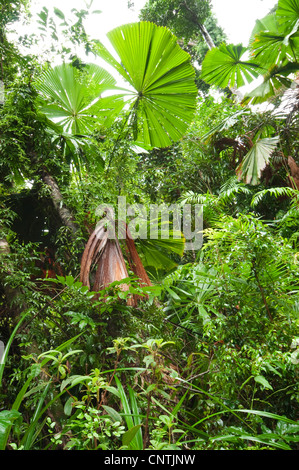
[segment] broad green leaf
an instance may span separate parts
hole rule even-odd
[[[62,64],[49,69],[42,74],[35,84],[36,89],[40,92],[43,102],[40,109],[46,115],[48,119],[61,126],[66,133],[87,135],[92,133],[96,122],[100,119],[105,120],[105,116],[120,106],[121,97],[116,97],[115,99],[111,97],[101,98],[101,94],[105,91],[115,89],[115,80],[107,71],[95,64],[86,64],[83,74],[70,64]]]
[[[56,15],[57,16],[62,20],[65,20],[65,16],[63,12],[59,9],[55,7],[54,8],[54,12]]]
[[[299,44],[299,19],[296,5],[298,1],[286,1],[284,0],[278,3],[287,7],[285,11],[292,6],[294,7],[293,21],[287,21],[287,17],[279,15],[279,9],[274,13],[268,15],[261,20],[257,20],[250,39],[250,50],[254,61],[262,67],[260,71],[264,77],[264,82],[248,94],[242,103],[247,103],[256,104],[261,103],[276,95],[279,90],[284,87],[290,87],[294,73],[298,72]]]
[[[244,104],[250,104],[254,105],[263,103],[268,100],[275,97],[281,88],[285,87],[289,88],[292,84],[292,80],[284,76],[284,73],[288,75],[293,72],[299,69],[299,64],[289,64],[288,71],[286,67],[280,69],[276,67],[268,74],[264,77],[264,81],[254,89],[247,93],[242,102]]]
[[[223,44],[217,48],[214,48],[207,53],[202,64],[202,69],[201,78],[208,83],[218,86],[223,89],[227,87],[240,87],[250,82],[259,75],[260,66],[250,61],[244,61],[242,58],[248,50],[241,45],[227,45]]]
[[[261,31],[255,35],[253,42],[251,44],[251,50],[254,56],[254,60],[259,64],[261,68],[267,69],[271,67],[275,64],[283,63],[287,60],[298,60],[299,52],[299,20],[292,30],[287,29],[286,25],[280,25],[273,22],[273,28],[269,31]]]
[[[72,411],[72,403],[74,402],[74,398],[73,397],[69,397],[64,406],[64,413],[68,416],[70,416]]]
[[[286,23],[288,24],[290,28],[292,28],[299,18],[299,0],[279,0],[277,9],[276,14],[280,23]]]
[[[269,383],[265,377],[261,375],[257,375],[259,376],[255,376],[254,379],[256,382],[262,384],[264,388],[268,389],[273,390],[272,386]]]
[[[255,41],[256,35],[257,35],[262,32],[269,31],[274,31],[278,32],[278,27],[277,18],[275,13],[271,13],[273,14],[268,14],[268,15],[261,19],[257,19],[256,21],[249,40],[250,45]]]
[[[292,74],[296,73],[299,69],[299,63],[295,62],[289,62],[282,66],[278,66],[274,65],[264,77],[264,82],[250,92],[246,94],[243,100],[243,104],[247,104],[249,103],[253,105],[262,103],[271,98],[275,97],[278,93],[283,87],[288,88],[292,86],[293,80],[288,77]]]
[[[111,407],[106,405],[102,405],[102,406],[104,409],[109,415],[113,420],[115,422],[122,422],[123,420],[121,416],[115,409]]]
[[[243,179],[245,183],[254,185],[258,184],[261,174],[264,169],[268,163],[273,151],[274,151],[279,141],[279,137],[275,137],[271,138],[264,138],[256,141],[250,150],[246,155],[241,163],[238,167],[236,171],[239,181]]]
[[[0,450],[5,450],[5,448],[8,436],[8,433],[14,421],[20,417],[21,415],[18,411],[13,409],[14,410],[4,410],[0,412]]]
[[[191,121],[195,110],[197,91],[194,79],[194,70],[190,62],[190,56],[180,48],[175,37],[167,28],[159,27],[152,23],[146,22],[141,22],[121,26],[113,30],[107,35],[118,57],[114,57],[102,44],[98,43],[98,55],[117,70],[120,75],[130,84],[134,91],[130,91],[129,100],[131,107],[132,124],[134,131],[134,139],[154,147],[166,147],[181,138]]]
[[[167,240],[165,241],[165,245],[163,248],[163,240],[152,240],[148,239],[146,240],[138,240],[138,250],[143,262],[144,266],[147,267],[151,266],[157,270],[161,269],[167,271],[171,270],[177,266],[177,262],[170,258],[170,254],[171,252],[167,250]],[[157,248],[160,244],[162,249]]]
[[[136,435],[142,425],[140,424],[139,424],[132,427],[127,431],[123,434],[122,440],[122,444],[125,446],[129,446],[132,441]],[[138,449],[141,450],[143,449]]]
[[[71,376],[61,382],[60,391],[63,391],[67,386],[71,385],[71,387],[76,386],[76,385],[84,382],[90,380],[90,376],[77,375]]]

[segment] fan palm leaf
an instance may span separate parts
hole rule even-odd
[[[278,4],[277,13],[276,11],[280,23],[287,24],[290,29],[292,29],[299,18],[299,0],[279,0]]]
[[[197,90],[194,79],[194,70],[190,62],[190,56],[180,48],[175,37],[167,28],[159,27],[152,23],[146,22],[141,22],[121,26],[113,30],[107,35],[119,59],[115,58],[101,43],[98,43],[98,55],[117,70],[120,75],[131,85],[132,89],[128,98],[131,108],[135,140],[148,144],[154,147],[167,147],[182,136],[193,118],[196,104]]]
[[[206,55],[202,65],[202,69],[201,78],[208,83],[218,86],[223,89],[227,87],[240,87],[250,82],[259,75],[261,67],[254,62],[241,60],[242,58],[247,51],[247,49],[241,45],[227,45],[223,44],[216,48],[210,50]]]
[[[92,133],[96,121],[102,116],[103,120],[108,111],[117,108],[120,104],[121,97],[111,97],[101,98],[101,94],[105,91],[114,89],[116,81],[107,71],[95,64],[87,64],[85,68],[85,76],[81,74],[77,69],[70,64],[62,64],[46,70],[36,82],[35,86],[40,93],[43,100],[40,110],[46,115],[48,119],[61,126],[65,132],[76,134],[83,134],[87,135]]]
[[[264,80],[261,84],[245,96],[243,103],[248,103],[255,104],[262,103],[271,98],[276,96],[280,90],[291,86],[293,74],[297,72],[299,68],[298,60],[299,56],[299,0],[279,0],[278,7],[276,13],[270,14],[261,20],[257,21],[252,33],[250,41],[250,48],[255,62],[264,68],[266,72],[263,72]]]
[[[298,53],[299,37],[298,31],[299,21],[296,22],[290,30],[288,23],[279,23],[279,17],[275,14],[271,14],[262,19],[257,21],[255,26],[251,35],[251,50],[254,55],[254,60],[258,63],[266,68],[273,66],[273,64],[289,60],[297,60]]]
[[[293,81],[289,77],[289,75],[298,71],[299,69],[299,64],[290,62],[283,66],[278,66],[274,65],[270,71],[264,76],[264,81],[254,89],[247,93],[242,102],[244,104],[250,104],[254,105],[266,102],[265,101],[275,97],[279,93],[286,88],[290,88]]]
[[[245,156],[241,163],[238,167],[236,171],[239,180],[243,180],[247,184],[255,185],[258,184],[261,174],[261,173],[268,163],[271,156],[277,145],[279,141],[279,137],[274,137],[272,138],[265,138],[257,140],[253,145],[249,152]]]

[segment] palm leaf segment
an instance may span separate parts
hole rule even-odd
[[[297,21],[290,30],[288,22],[281,22],[281,19],[276,11],[276,14],[271,14],[261,20],[257,21],[252,33],[250,46],[253,53],[255,61],[264,65],[265,69],[267,69],[272,66],[275,61],[276,64],[283,63],[289,60],[296,61],[297,57],[299,40],[298,27]]]
[[[134,126],[136,140],[147,144],[153,147],[167,147],[182,136],[192,120],[196,105],[197,90],[194,79],[194,70],[190,62],[190,56],[178,46],[175,36],[167,28],[159,27],[152,23],[146,22],[141,22],[121,26],[111,31],[107,36],[118,56],[118,60],[99,42],[98,47],[98,55],[115,68],[118,72],[133,88],[130,98],[132,122]]]
[[[282,23],[287,23],[289,28],[291,30],[298,21],[299,17],[299,1],[297,0],[280,0],[278,4],[277,13],[280,19],[281,24]]]

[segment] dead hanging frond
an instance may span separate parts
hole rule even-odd
[[[127,225],[126,225],[125,229],[126,231],[126,235],[125,240],[127,249],[128,261],[133,272],[139,278],[142,285],[148,286],[152,285],[137,251],[135,243],[133,238]]]
[[[127,267],[115,229],[115,223],[111,209],[105,209],[106,217],[100,221],[88,240],[82,257],[81,264],[80,279],[82,283],[95,291],[101,290],[105,288],[115,281],[120,281],[129,277]],[[133,239],[126,224],[123,228],[125,236],[125,241],[128,263],[131,269],[138,278],[141,287],[150,286],[151,283],[139,256]],[[137,306],[138,299],[145,298],[134,294],[127,297],[127,301],[128,305]],[[125,283],[120,285],[121,291],[129,291],[129,286]],[[91,282],[92,271],[96,272],[91,286]]]
[[[126,244],[127,258],[131,269],[139,280],[140,286],[143,287],[152,285],[137,251],[136,246],[131,234],[127,225],[125,226],[126,234],[125,240]],[[141,300],[148,299],[148,296],[139,296],[134,293],[133,298],[134,305],[137,305],[138,301]]]
[[[92,266],[96,263],[97,258],[99,258],[102,252],[106,245],[108,237],[108,234],[103,224],[99,224],[91,234],[87,243],[85,247],[81,261],[81,265],[80,278],[81,282],[86,286],[91,287],[90,282],[90,274]]]
[[[288,165],[290,169],[291,173],[290,177],[289,178],[292,186],[295,184],[296,189],[299,189],[299,167],[292,156],[288,156]]]

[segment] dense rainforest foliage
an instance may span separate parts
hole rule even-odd
[[[299,276],[299,88],[296,79],[299,68],[299,0],[279,0],[265,18],[258,18],[248,46],[229,44],[211,11],[211,1],[147,1],[140,15],[140,22],[116,28],[107,35],[114,52],[87,34],[86,21],[101,14],[91,2],[68,13],[45,5],[39,13],[36,30],[15,34],[18,24],[33,24],[29,0],[0,0],[0,393],[0,450],[298,450]],[[201,233],[201,244],[186,249],[188,238],[183,230],[178,234],[174,216],[170,216],[168,237],[164,237],[162,215],[150,221],[140,215],[143,209],[173,205],[181,215],[189,207],[202,209],[200,214],[191,212],[190,227]],[[120,200],[129,208],[126,220],[114,220],[110,213],[119,211]],[[253,87],[242,96],[239,89],[252,81]],[[154,221],[160,236],[149,237]],[[199,231],[195,219],[203,221]]]

